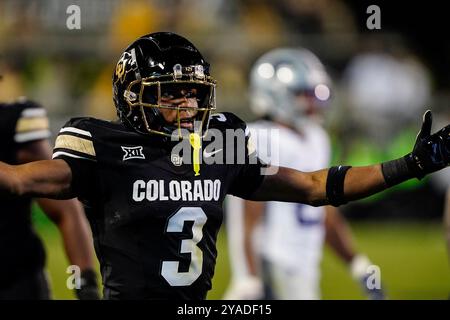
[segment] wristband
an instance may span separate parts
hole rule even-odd
[[[407,162],[407,158],[411,155],[409,154],[404,157],[382,163],[381,166],[382,172],[387,186],[390,187],[412,178],[415,177]]]

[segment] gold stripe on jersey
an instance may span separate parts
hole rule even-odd
[[[49,128],[49,122],[47,117],[34,117],[30,118],[21,118],[17,121],[16,128],[16,133],[20,133],[32,131],[43,130],[48,130]]]
[[[71,135],[60,134],[57,138],[55,144],[55,149],[65,149],[68,151],[72,150],[80,153],[92,156],[96,156],[95,150],[92,141],[86,139]]]

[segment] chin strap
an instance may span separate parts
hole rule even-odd
[[[201,143],[201,139],[198,133],[190,133],[189,138],[190,143],[193,149],[193,169],[195,173],[195,177],[200,175],[200,155]]]

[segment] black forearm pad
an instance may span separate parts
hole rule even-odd
[[[326,195],[328,200],[330,204],[337,207],[338,206],[347,203],[344,196],[344,184],[345,176],[347,172],[352,166],[334,166],[336,167],[331,167],[328,171],[326,186]]]
[[[385,162],[381,164],[382,172],[387,186],[391,187],[402,182],[415,177],[408,165],[405,157]]]

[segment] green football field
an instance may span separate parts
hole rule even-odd
[[[432,223],[416,222],[395,222],[372,223],[352,223],[355,238],[359,250],[368,254],[372,261],[380,267],[383,286],[391,299],[447,299],[450,294],[450,271],[444,239],[442,223],[436,222]],[[68,263],[63,250],[58,230],[39,213],[35,219],[35,225],[46,246],[48,258],[47,262],[54,299],[74,299],[73,293],[65,287],[68,275],[66,271]],[[322,265],[322,293],[324,299],[363,299],[359,287],[350,277],[345,265],[326,248]],[[219,236],[218,247],[219,254],[213,284],[213,288],[208,295],[208,299],[220,299],[227,285],[230,275],[225,234],[222,230]]]

